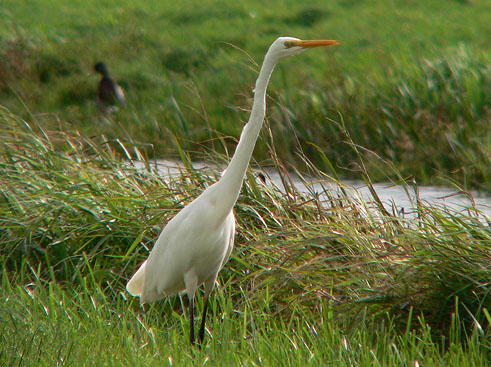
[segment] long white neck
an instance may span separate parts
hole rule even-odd
[[[226,206],[231,210],[235,203],[239,195],[243,180],[257,140],[265,116],[266,102],[266,90],[273,70],[278,60],[273,59],[266,54],[262,67],[255,85],[254,100],[250,117],[248,122],[243,128],[238,145],[229,165],[216,185],[220,192],[220,201],[225,209]]]

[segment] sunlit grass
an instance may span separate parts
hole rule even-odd
[[[266,298],[260,307],[253,307],[246,301],[235,307],[230,301],[228,288],[218,288],[210,304],[210,319],[206,345],[200,350],[187,345],[187,322],[179,310],[172,314],[163,315],[159,307],[152,307],[146,312],[139,310],[121,293],[111,290],[112,297],[101,291],[99,285],[83,278],[81,287],[66,288],[52,282],[35,281],[24,286],[12,286],[4,274],[0,295],[2,316],[0,320],[2,347],[0,358],[5,365],[36,366],[69,365],[74,366],[106,365],[113,366],[211,365],[216,366],[295,366],[302,365],[325,366],[412,366],[417,365],[434,366],[484,366],[488,363],[486,340],[479,329],[475,328],[468,334],[461,335],[463,331],[457,319],[451,326],[451,337],[444,341],[434,337],[422,318],[414,318],[414,327],[398,332],[391,321],[381,325],[365,314],[354,330],[334,322],[333,313],[328,307],[318,310],[305,310],[285,320],[274,316],[270,309],[271,305]]]

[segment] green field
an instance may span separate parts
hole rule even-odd
[[[311,1],[307,6],[298,1],[269,2],[253,1],[243,3],[230,1],[180,2],[161,1],[75,2],[30,1],[24,2],[6,0],[0,15],[0,102],[14,112],[51,128],[99,134],[137,146],[149,156],[174,157],[179,147],[196,152],[209,148],[222,151],[233,148],[251,104],[252,87],[265,51],[277,36],[288,35],[303,38],[333,38],[343,43],[340,47],[314,51],[282,63],[273,76],[270,91],[268,120],[277,151],[285,161],[301,166],[297,153],[301,150],[320,168],[328,167],[319,155],[319,148],[342,175],[359,178],[359,172],[352,167],[355,157],[344,144],[345,136],[329,119],[344,120],[356,143],[369,150],[365,155],[370,173],[377,180],[393,177],[383,161],[393,163],[405,177],[414,177],[420,183],[446,184],[453,179],[465,188],[476,187],[487,191],[491,188],[489,127],[491,91],[490,72],[491,26],[488,20],[491,6],[487,0],[465,1]],[[90,74],[94,63],[104,59],[128,95],[128,106],[109,122],[97,116],[94,99],[98,77]],[[255,157],[267,165],[270,135],[266,134],[257,145]]]
[[[399,183],[451,183],[465,191],[470,188],[491,189],[490,80],[490,4],[486,1],[314,1],[305,6],[298,2],[237,2],[91,1],[4,1],[0,4],[0,173],[0,366],[408,366],[488,366],[491,358],[491,221],[472,207],[458,214],[415,200],[415,218],[384,208],[376,194],[368,201],[345,195],[343,188],[325,191],[329,206],[314,192],[301,194],[290,183],[286,168],[323,180],[327,176],[354,177],[368,182],[390,178]],[[281,63],[273,75],[268,100],[268,118],[254,155],[256,161],[279,168],[284,184],[283,191],[263,184],[249,171],[235,211],[238,220],[236,246],[212,296],[203,350],[188,346],[187,297],[172,297],[142,309],[124,288],[127,280],[150,251],[163,224],[219,177],[219,171],[189,169],[189,157],[221,164],[228,161],[251,105],[252,87],[267,46],[279,35],[340,40],[341,46],[314,50]],[[128,104],[111,117],[97,115],[94,99],[98,77],[90,73],[97,60],[105,60],[127,93]],[[147,160],[147,168],[135,169],[127,158],[155,158],[180,158],[188,169],[165,181]],[[197,307],[199,319],[203,305],[201,299]]]

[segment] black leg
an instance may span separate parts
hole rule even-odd
[[[190,301],[190,344],[193,345],[195,344],[194,327],[194,298],[191,298]]]
[[[205,326],[206,316],[208,305],[208,301],[209,297],[207,295],[205,302],[202,318],[201,325],[199,332],[199,343],[202,344],[204,337]]]

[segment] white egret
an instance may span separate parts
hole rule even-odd
[[[328,40],[301,40],[289,37],[280,37],[270,47],[266,55],[255,86],[253,106],[248,123],[244,127],[234,155],[219,181],[210,186],[198,197],[184,208],[173,218],[165,226],[148,258],[128,282],[127,289],[133,296],[140,296],[140,304],[152,302],[186,289],[190,302],[190,341],[193,345],[195,341],[194,328],[194,300],[197,287],[204,283],[206,298],[199,333],[199,342],[203,342],[206,315],[209,295],[213,289],[218,273],[228,259],[233,247],[236,223],[233,208],[237,200],[252,153],[265,116],[266,91],[269,80],[275,65],[283,58],[297,54],[307,49],[320,46],[337,45],[338,41]]]

